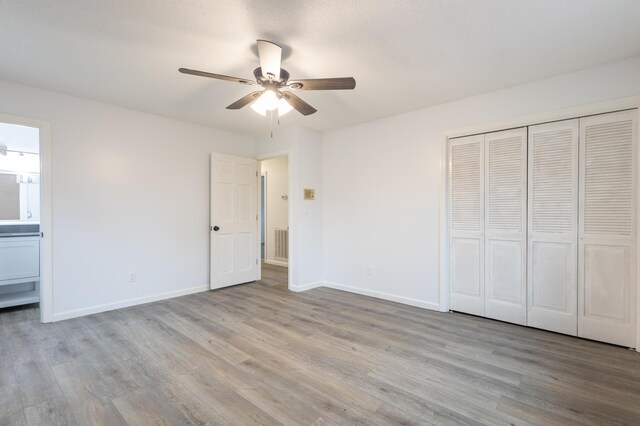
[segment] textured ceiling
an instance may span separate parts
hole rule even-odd
[[[285,46],[283,66],[295,78],[355,76],[358,85],[354,91],[302,92],[298,94],[320,111],[306,118],[294,111],[282,118],[282,125],[299,124],[322,131],[372,120],[640,54],[640,0],[439,0],[316,0],[312,1],[194,0],[0,0],[0,79],[51,89],[219,128],[253,134],[264,133],[268,122],[249,108],[228,112],[224,107],[252,90],[249,86],[179,74],[177,68],[184,67],[249,78],[258,64],[255,45],[256,38],[268,39]]]

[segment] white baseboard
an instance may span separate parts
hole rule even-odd
[[[122,308],[173,298],[209,290],[209,285],[193,287],[181,290],[168,292],[137,298],[125,300],[117,302],[100,305],[84,308],[56,313],[53,314],[52,321],[54,322],[93,314]]]
[[[321,284],[325,287],[348,292],[372,297],[408,305],[436,311],[441,311],[439,304],[391,294],[387,293],[340,284],[329,282],[324,282]]]
[[[302,285],[296,286],[289,286],[289,290],[296,292],[301,292],[313,289],[314,288],[323,287],[324,283],[320,281],[316,281],[318,282],[314,282]]]
[[[283,261],[279,261],[271,259],[264,259],[264,263],[272,265],[288,267],[288,262]]]

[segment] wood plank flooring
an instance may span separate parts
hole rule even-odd
[[[571,425],[640,424],[640,354],[627,349],[460,314],[439,313],[323,288],[298,294],[286,290],[286,269],[264,265],[263,281],[55,323],[41,325],[37,308],[0,310],[0,425],[41,425],[258,424],[317,425],[340,424],[390,425],[397,424],[510,424]]]

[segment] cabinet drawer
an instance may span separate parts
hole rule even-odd
[[[3,280],[12,280],[26,278],[35,278],[39,277],[39,258],[40,254],[39,245],[39,237],[18,237],[14,238],[4,238],[0,239],[0,286]]]

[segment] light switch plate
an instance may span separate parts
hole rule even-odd
[[[304,189],[304,200],[315,200],[315,190],[313,189]]]

